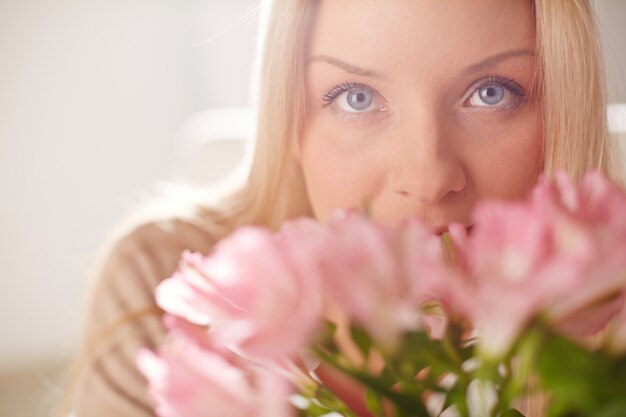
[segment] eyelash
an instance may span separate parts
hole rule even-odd
[[[521,86],[514,81],[497,75],[489,75],[473,83],[469,89],[471,92],[464,102],[467,102],[478,89],[491,84],[498,84],[504,87],[515,96],[517,104],[526,97],[526,92]],[[365,84],[357,83],[351,83],[346,81],[333,87],[330,91],[323,96],[324,107],[329,105],[341,94],[356,88],[364,89],[371,94],[376,94],[375,90]]]
[[[341,94],[356,88],[360,88],[365,90],[374,95],[375,91],[371,88],[365,84],[357,83],[351,83],[346,81],[332,88],[328,93],[323,96],[324,106],[328,106]]]

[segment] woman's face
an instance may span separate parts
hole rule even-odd
[[[409,215],[417,215],[439,232],[453,221],[471,226],[471,210],[477,201],[489,197],[511,199],[523,196],[532,186],[541,167],[542,134],[540,100],[532,94],[536,74],[535,33],[531,0],[320,0],[306,49],[306,126],[296,154],[301,163],[309,196],[316,217],[324,223],[335,209],[368,206],[373,217],[391,224]]]

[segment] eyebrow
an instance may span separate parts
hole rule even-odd
[[[388,79],[385,75],[377,71],[371,69],[363,68],[347,62],[338,58],[325,55],[317,55],[308,59],[305,65],[314,62],[324,62],[332,65],[352,74],[367,77],[382,79]],[[470,66],[463,70],[464,75],[480,71],[495,65],[500,62],[519,56],[535,56],[535,51],[527,49],[515,49],[507,51],[488,57],[477,63]]]
[[[305,65],[314,62],[324,62],[330,64],[339,68],[349,73],[356,75],[380,79],[386,79],[387,77],[383,74],[374,70],[362,68],[337,58],[325,55],[317,55],[312,57],[307,60]]]
[[[468,74],[480,71],[501,62],[515,57],[524,56],[535,57],[535,51],[527,49],[515,49],[496,54],[486,58],[481,61],[466,68],[463,72],[463,74]]]

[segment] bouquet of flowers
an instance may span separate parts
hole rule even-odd
[[[325,226],[307,217],[289,221],[277,233],[258,227],[244,227],[219,243],[209,256],[186,252],[176,273],[157,288],[157,303],[167,312],[168,339],[158,352],[141,351],[137,363],[148,379],[158,415],[166,417],[424,416],[520,416],[519,406],[527,396],[541,392],[549,398],[548,416],[626,417],[626,193],[596,172],[590,172],[576,185],[564,173],[542,178],[527,200],[519,202],[484,202],[474,212],[475,227],[452,225],[439,236],[413,218],[395,227],[378,224],[363,212],[341,211]],[[593,346],[588,336],[599,334]]]

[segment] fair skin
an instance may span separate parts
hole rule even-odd
[[[533,185],[541,168],[542,134],[540,99],[533,94],[537,62],[535,47],[535,24],[530,0],[320,0],[305,51],[306,125],[297,150],[314,214],[325,223],[335,209],[368,205],[374,218],[392,224],[409,215],[417,215],[437,232],[442,232],[450,223],[472,224],[471,211],[477,202],[486,198],[514,199],[524,196]]]

